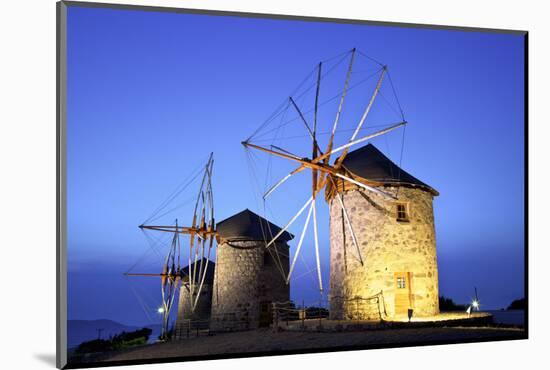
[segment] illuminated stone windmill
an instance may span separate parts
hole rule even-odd
[[[318,140],[318,110],[323,64],[319,63],[317,70],[316,90],[312,122],[308,122],[293,97],[289,98],[290,105],[297,113],[304,128],[311,140],[311,157],[298,156],[281,147],[259,145],[253,142],[253,136],[241,143],[246,147],[259,150],[296,163],[296,168],[280,180],[264,194],[264,200],[277,188],[295,174],[307,170],[311,172],[311,195],[302,207],[267,245],[272,245],[298,218],[308,208],[308,214],[289,271],[287,283],[291,276],[303,243],[304,237],[312,215],[317,274],[320,292],[323,291],[320,263],[316,208],[316,202],[319,194],[323,189],[330,209],[330,316],[336,319],[367,319],[378,317],[383,309],[389,317],[398,317],[412,308],[417,315],[432,315],[438,312],[437,264],[435,254],[435,236],[433,219],[432,198],[437,192],[399,168],[371,144],[351,152],[351,148],[404,126],[406,122],[401,112],[401,121],[364,136],[359,135],[378,95],[388,70],[386,66],[380,64],[377,81],[369,99],[364,102],[364,110],[346,144],[334,147],[334,142],[351,77],[357,50],[353,49],[349,54],[349,63],[327,146],[323,153]],[[377,296],[377,304],[373,305],[369,298]],[[389,170],[392,176],[385,176]]]
[[[161,338],[167,339],[170,316],[178,289],[180,294],[177,322],[186,319],[208,319],[210,314],[211,290],[211,283],[208,278],[213,276],[214,263],[209,259],[216,238],[212,184],[213,155],[211,154],[202,172],[202,180],[195,203],[191,226],[181,226],[176,219],[175,225],[140,225],[139,229],[173,233],[171,244],[160,273],[156,274],[136,273],[126,273],[127,276],[149,276],[161,278],[162,305],[158,310],[163,316]],[[149,219],[151,219],[167,206],[176,197],[173,195],[161,205]],[[183,250],[180,241],[180,235],[189,235],[188,251]],[[187,261],[187,266],[181,266]],[[209,294],[202,294],[205,290]],[[182,257],[187,260],[182,262]],[[184,190],[179,188],[179,192]]]
[[[272,321],[272,303],[289,301],[289,287],[285,280],[289,267],[289,247],[287,243],[294,235],[283,231],[269,249],[265,247],[273,235],[280,233],[281,228],[255,213],[246,209],[218,223],[217,228],[219,242],[216,253],[216,267],[214,279],[214,290],[212,296],[212,317],[210,329],[214,331],[227,331],[253,329],[269,326]]]
[[[179,288],[178,312],[174,329],[173,338],[180,339],[187,337],[189,329],[204,329],[210,327],[213,331],[253,329],[271,323],[271,302],[289,301],[289,288],[282,276],[288,272],[288,248],[287,241],[294,237],[288,233],[282,234],[273,248],[266,250],[265,245],[269,238],[282,229],[247,209],[215,225],[212,186],[213,159],[211,155],[203,171],[203,177],[195,204],[191,226],[169,225],[140,225],[140,229],[173,234],[171,245],[160,274],[125,273],[129,276],[146,276],[161,277],[162,295],[163,302],[160,311],[163,316],[162,338],[167,339],[170,314]],[[180,235],[188,235],[190,239],[188,252],[184,251],[180,243]],[[171,202],[164,202],[148,220],[154,219]],[[210,254],[216,244],[216,263],[210,260]],[[176,196],[169,196],[169,201],[173,200]],[[186,259],[187,266],[181,267]],[[187,252],[187,259],[182,257]],[[175,190],[181,192],[184,188]]]

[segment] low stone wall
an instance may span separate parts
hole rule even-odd
[[[199,328],[200,329],[204,328],[204,323],[208,323],[211,317],[212,299],[212,285],[204,284],[202,288],[201,293],[194,311],[192,311],[192,303],[197,296],[195,292],[192,297],[188,288],[184,284],[180,288],[178,307],[178,312],[175,325],[175,338],[178,339],[181,337],[187,336],[187,331]]]
[[[477,313],[473,314],[469,317],[464,313],[449,315],[446,314],[433,316],[429,319],[416,321],[414,319],[410,322],[404,321],[357,320],[328,320],[308,319],[303,322],[299,321],[292,321],[288,323],[283,322],[278,326],[278,331],[303,331],[342,332],[365,331],[395,329],[457,327],[483,327],[494,326],[493,317],[487,313]]]

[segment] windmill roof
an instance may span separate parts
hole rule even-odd
[[[205,261],[208,265],[204,283],[212,285],[214,280],[215,263],[207,258],[202,258],[203,262],[203,270],[206,266]],[[200,279],[199,274],[201,260],[199,259],[197,262],[197,267],[195,277],[195,282],[200,283]],[[189,274],[189,265],[181,269],[181,274],[185,279]],[[194,262],[191,263],[194,264]]]
[[[248,209],[246,209],[218,223],[216,227],[219,236],[224,239],[229,240],[247,240],[268,241],[282,230],[280,227],[272,223]],[[293,235],[285,231],[277,240],[280,241],[288,241],[293,239]]]
[[[395,164],[371,143],[366,145],[353,151],[349,152],[342,163],[345,168],[355,175],[366,179],[390,185],[405,185],[422,188],[436,195],[440,194],[430,186],[416,178]]]

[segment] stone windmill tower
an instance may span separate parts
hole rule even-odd
[[[353,183],[340,181],[334,186],[327,187],[326,193],[330,211],[330,314],[333,319],[367,319],[379,316],[375,306],[367,301],[358,304],[354,297],[368,297],[381,292],[388,317],[406,316],[408,309],[413,309],[415,316],[430,316],[438,313],[438,276],[433,209],[432,200],[439,194],[436,190],[407,173],[392,162],[371,143],[349,153],[342,164],[348,176],[359,182],[368,180],[371,184],[387,193],[394,194],[396,199],[388,198],[373,192],[368,192]],[[336,192],[340,194],[347,209],[359,243],[360,253],[364,261],[363,265],[355,258],[351,237],[345,228],[341,203],[335,199]]]
[[[205,276],[202,285],[202,289],[193,291],[190,281],[192,278],[197,286],[201,284],[201,279],[203,275],[200,270],[193,277],[193,264],[187,266],[181,269],[181,284],[179,292],[178,308],[174,336],[177,340],[186,337],[188,330],[199,328],[207,328],[211,313],[213,284],[215,271],[215,263],[205,258],[203,258],[197,262],[197,266],[202,266]]]
[[[284,302],[289,300],[289,287],[286,283],[285,278],[289,268],[289,247],[287,243],[294,236],[287,232],[283,232],[276,242],[266,248],[266,242],[270,240],[272,236],[282,231],[279,227],[247,209],[217,223],[218,243],[212,298],[211,330],[217,331],[253,329],[263,326],[268,326],[271,322],[271,303],[276,302]]]

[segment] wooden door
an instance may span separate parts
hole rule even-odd
[[[269,327],[272,321],[272,315],[271,302],[261,302],[260,305],[259,326],[262,327]]]
[[[395,299],[395,315],[407,315],[408,308],[412,308],[411,272],[394,272]]]

